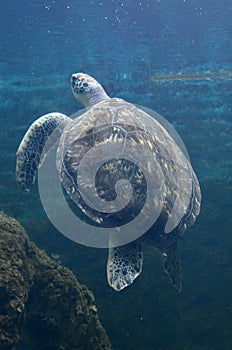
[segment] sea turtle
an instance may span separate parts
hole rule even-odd
[[[17,152],[16,177],[19,188],[25,193],[29,193],[35,181],[37,170],[42,165],[47,153],[42,151],[46,143],[48,151],[59,140],[57,151],[57,167],[62,185],[69,197],[76,205],[79,215],[87,218],[94,225],[106,228],[113,226],[122,227],[132,221],[142,212],[149,219],[151,207],[160,209],[156,220],[147,228],[145,233],[125,244],[114,245],[109,248],[107,267],[108,284],[118,291],[130,285],[141,272],[143,260],[142,243],[156,247],[163,257],[163,266],[173,284],[177,290],[181,291],[180,263],[178,249],[179,240],[185,230],[193,224],[200,211],[201,195],[199,184],[186,153],[173,137],[162,122],[150,116],[148,112],[122,99],[109,97],[100,83],[90,76],[83,73],[74,73],[71,78],[71,89],[76,99],[87,108],[74,120],[61,113],[50,113],[40,117],[32,124],[22,140]],[[117,181],[121,178],[129,181],[133,189],[131,199],[124,208],[116,212],[113,209],[110,213],[103,210],[98,211],[91,203],[85,201],[77,176],[81,160],[85,154],[99,144],[106,146],[110,151],[114,144],[121,146],[121,152],[111,159],[104,161],[96,175],[94,187],[84,176],[81,181],[89,188],[96,187],[98,196],[108,203],[114,203],[116,192],[115,188]],[[147,168],[148,180],[134,158],[134,150],[146,164]],[[155,169],[141,149],[136,146],[141,146],[152,154],[152,158],[155,162]],[[150,204],[146,204],[146,198],[149,193],[151,200]],[[152,188],[148,189],[149,181]],[[139,220],[135,226],[139,226]]]

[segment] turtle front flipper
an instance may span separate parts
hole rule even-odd
[[[133,242],[122,246],[111,248],[110,247],[109,252],[107,266],[107,274],[108,282],[111,287],[117,291],[121,290],[133,283],[134,280],[138,277],[142,270],[143,256],[142,245],[136,242]]]
[[[177,241],[172,244],[172,245],[165,249],[165,251],[163,254],[164,258],[163,262],[163,266],[166,273],[168,274],[171,281],[174,287],[180,292],[182,287],[181,284],[181,270],[179,252],[178,245],[178,241]]]
[[[29,193],[33,184],[34,184],[38,168],[42,165],[43,161],[48,153],[52,148],[56,142],[59,138],[64,128],[71,119],[65,115],[60,113],[54,112],[45,115],[37,119],[30,127],[23,138],[20,144],[16,154],[17,158],[16,165],[16,179],[18,186],[22,192]]]

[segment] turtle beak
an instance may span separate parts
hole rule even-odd
[[[71,81],[71,86],[74,87],[75,85],[75,78],[72,74]]]
[[[76,74],[73,74],[71,77],[71,85],[74,90],[75,87],[78,80],[79,82],[78,76],[77,78]]]

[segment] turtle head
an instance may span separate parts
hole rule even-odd
[[[95,105],[95,104],[105,100],[109,99],[109,97],[100,83],[92,77],[84,73],[74,73],[71,77],[71,88],[76,99],[82,104],[86,107],[89,107]]]

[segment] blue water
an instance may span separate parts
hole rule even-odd
[[[1,95],[0,112],[1,118],[0,141],[1,146],[0,161],[1,166],[0,183],[0,209],[17,218],[24,226],[32,239],[49,254],[54,253],[59,254],[63,264],[71,268],[81,282],[85,284],[94,292],[100,318],[116,350],[168,349],[205,350],[232,349],[232,240],[231,236],[232,172],[232,40],[232,2],[228,0],[106,0],[8,1],[2,0],[0,4],[0,87]],[[201,185],[203,199],[200,217],[194,227],[187,232],[182,241],[182,268],[183,290],[179,295],[172,287],[162,269],[161,259],[151,247],[145,247],[143,272],[133,285],[120,293],[114,292],[107,284],[105,270],[107,251],[77,245],[64,237],[52,227],[42,207],[37,188],[29,197],[20,193],[15,182],[15,153],[22,137],[31,123],[40,115],[56,110],[69,115],[82,108],[73,98],[69,85],[70,74],[77,71],[83,71],[94,76],[103,84],[109,94],[154,109],[174,125],[184,141]],[[210,79],[196,79],[197,74],[213,73]],[[180,74],[194,75],[190,80],[180,79]],[[229,72],[223,79],[218,79],[218,72]],[[152,81],[151,76],[161,76],[160,80]],[[161,80],[163,75],[169,75],[169,79]]]

